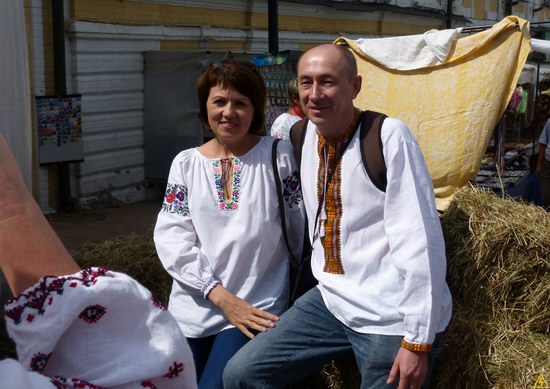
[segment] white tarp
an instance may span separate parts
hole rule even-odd
[[[531,43],[532,51],[534,51],[542,53],[548,55],[550,55],[550,41],[531,38]]]
[[[27,185],[31,190],[32,176],[32,136],[29,73],[27,53],[27,46],[23,2],[19,0],[1,0],[0,5],[0,127],[0,133],[4,136],[11,147],[19,164]]]

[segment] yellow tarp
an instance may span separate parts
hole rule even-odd
[[[424,154],[435,188],[437,207],[445,209],[455,190],[467,184],[468,180],[477,174],[494,128],[501,117],[510,99],[531,48],[528,21],[509,15],[490,29],[468,36],[462,36],[454,41],[446,61],[439,65],[404,71],[388,69],[364,54],[354,40],[339,37],[334,43],[347,42],[358,61],[359,72],[363,79],[362,89],[355,104],[361,108],[382,112],[405,121],[414,133]]]

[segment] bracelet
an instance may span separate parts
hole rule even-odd
[[[407,341],[403,338],[401,342],[401,347],[402,347],[408,350],[419,352],[431,352],[432,350],[432,345],[430,344],[417,344],[411,343]]]

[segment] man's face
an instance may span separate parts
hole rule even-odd
[[[330,45],[324,45],[315,48],[304,54],[298,65],[298,77],[300,101],[306,115],[317,127],[319,132],[329,139],[337,137],[345,131],[352,120],[354,111],[353,100],[359,92],[361,84],[360,76],[352,77],[340,50]]]

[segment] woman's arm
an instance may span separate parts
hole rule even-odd
[[[13,294],[17,295],[36,283],[38,279],[46,275],[64,275],[79,272],[79,268],[48,223],[34,199],[26,187],[15,159],[4,138],[0,134],[0,267],[4,274]]]

